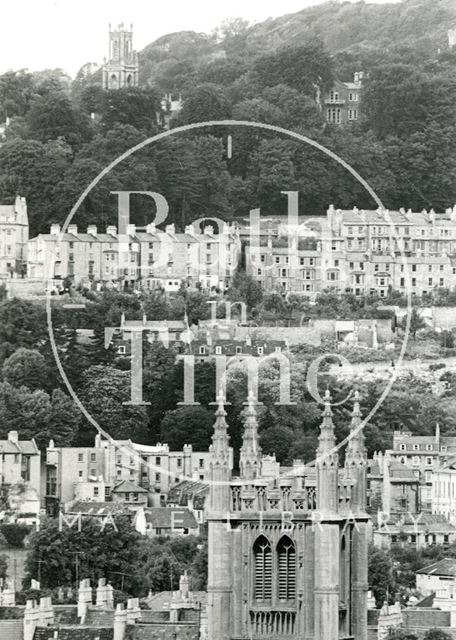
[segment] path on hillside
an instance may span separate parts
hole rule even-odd
[[[424,374],[438,378],[446,371],[452,371],[456,370],[456,357],[450,357],[446,358],[442,357],[430,360],[414,359],[404,359],[399,365],[397,355],[394,358],[395,368],[398,376],[404,376],[413,373],[416,375]],[[385,377],[390,377],[393,370],[391,365],[391,361],[372,361],[374,362],[356,363],[352,363],[350,367],[333,364],[330,367],[330,373],[336,377],[368,376],[373,374],[377,377],[381,375]],[[429,369],[429,365],[439,363],[445,364],[445,368],[441,368],[434,372]]]

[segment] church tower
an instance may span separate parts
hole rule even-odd
[[[137,52],[133,50],[133,27],[131,24],[129,30],[125,28],[123,22],[114,31],[109,24],[109,52],[108,59],[105,58],[103,68],[103,89],[114,90],[126,87],[134,87],[138,86],[139,79],[138,77],[139,69]]]

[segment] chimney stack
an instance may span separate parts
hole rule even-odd
[[[80,582],[78,597],[77,614],[81,624],[83,624],[85,620],[87,613],[88,609],[88,605],[92,603],[92,590],[89,578]]]
[[[18,444],[19,440],[17,431],[11,431],[9,432],[8,433],[8,441],[14,444]]]
[[[119,603],[117,606],[114,616],[114,631],[113,640],[124,640],[127,622],[127,611],[123,609],[123,605]]]

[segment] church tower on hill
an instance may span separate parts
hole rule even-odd
[[[315,464],[306,466],[299,461],[272,477],[263,470],[258,438],[255,401],[250,397],[245,412],[243,442],[240,454],[240,476],[234,477],[230,466],[228,428],[223,396],[218,399],[210,464],[211,475],[208,517],[208,638],[216,640],[367,640],[367,547],[369,518],[365,511],[366,459],[358,393],[355,397],[350,434],[344,466],[340,467],[335,438],[330,396],[327,392]]]
[[[103,89],[115,90],[126,87],[133,87],[138,86],[139,78],[138,79],[139,71],[138,56],[137,52],[133,50],[133,27],[131,24],[129,30],[125,28],[122,22],[115,31],[111,29],[111,25],[109,25],[109,52],[108,59],[105,58],[103,68]]]

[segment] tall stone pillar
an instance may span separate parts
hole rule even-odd
[[[315,564],[314,618],[315,640],[339,640],[339,595],[340,518],[338,514],[338,455],[334,431],[329,391],[327,391],[325,397],[325,405],[320,432],[316,463],[317,493],[317,505],[316,520],[314,524],[315,534]]]
[[[231,640],[231,631],[232,561],[232,533],[227,521],[230,508],[230,488],[231,472],[227,430],[228,425],[225,420],[226,413],[223,406],[224,400],[221,396],[218,400],[218,406],[210,450],[210,481],[208,521],[208,637],[212,640]]]
[[[315,533],[315,617],[314,625],[315,635],[315,640],[339,640],[339,523],[320,522],[316,524]]]
[[[351,617],[352,635],[358,640],[367,640],[367,605],[368,583],[368,541],[367,522],[360,522],[358,521],[353,530],[352,555],[352,589],[351,598],[352,602],[351,613]]]

